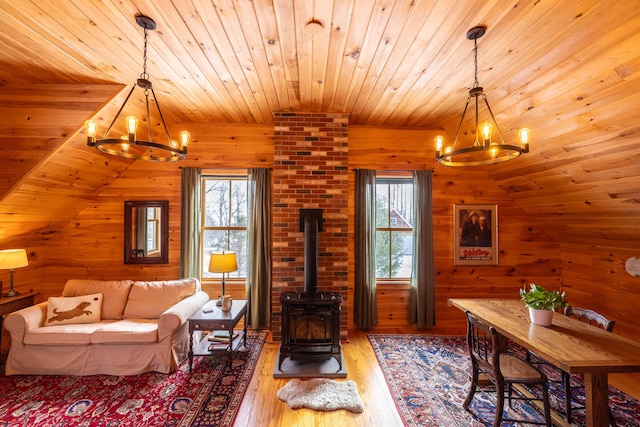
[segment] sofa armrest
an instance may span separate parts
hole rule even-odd
[[[37,329],[42,326],[46,317],[48,302],[45,301],[35,305],[13,312],[6,316],[3,325],[11,335],[12,346],[14,343],[22,345],[26,331]]]
[[[205,304],[209,301],[209,295],[203,291],[197,291],[196,293],[182,300],[171,307],[161,314],[158,320],[158,340],[161,341],[172,334],[176,329],[186,322],[189,317],[190,317]]]

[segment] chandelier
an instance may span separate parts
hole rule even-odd
[[[472,166],[493,164],[513,159],[529,151],[529,142],[530,132],[529,128],[523,128],[518,131],[519,145],[507,144],[499,128],[482,87],[479,86],[478,77],[477,40],[485,34],[486,26],[477,26],[467,32],[467,39],[474,41],[474,53],[475,79],[474,84],[469,93],[456,134],[453,145],[444,147],[444,137],[440,135],[435,137],[436,151],[436,160],[441,164],[447,166]],[[475,100],[475,128],[471,134],[475,134],[475,140],[467,145],[460,143],[461,130],[471,99]],[[482,105],[480,97],[486,107],[490,120],[479,124],[479,109]]]
[[[105,153],[131,159],[164,162],[170,162],[184,159],[187,153],[187,148],[190,136],[189,132],[185,131],[180,132],[179,143],[171,139],[156,96],[147,72],[147,41],[148,31],[156,28],[155,20],[143,15],[138,15],[135,19],[137,24],[144,29],[144,41],[143,70],[136,82],[133,86],[104,135],[103,139],[96,139],[98,127],[95,121],[89,120],[85,123],[87,135],[87,145],[96,148]],[[137,138],[138,118],[134,116],[127,116],[125,120],[127,135],[120,138],[109,138],[110,131],[137,87],[143,88],[147,123],[146,129],[147,140],[142,140]],[[152,141],[151,124],[151,112],[149,98],[152,94],[152,101],[155,105],[166,137],[166,142],[156,142]]]

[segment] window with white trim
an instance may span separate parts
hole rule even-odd
[[[202,175],[202,224],[201,228],[202,244],[202,280],[221,278],[221,273],[212,273],[208,272],[210,256],[212,252],[227,251],[236,251],[238,270],[227,274],[230,279],[246,279],[247,268],[248,214],[248,184],[246,175],[231,176],[213,175]]]
[[[413,179],[401,177],[377,177],[376,182],[376,246],[375,263],[376,277],[378,281],[408,280],[411,276],[413,253]]]

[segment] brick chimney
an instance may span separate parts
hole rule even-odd
[[[346,339],[348,314],[346,302],[348,287],[348,114],[277,112],[274,116],[274,161],[273,222],[272,319],[273,342],[281,340],[282,317],[280,297],[281,292],[304,292],[304,235],[299,229],[299,209],[323,209],[324,231],[319,235],[318,248],[318,292],[340,292],[344,299],[340,322],[342,336]]]

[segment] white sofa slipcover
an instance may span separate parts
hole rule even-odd
[[[102,293],[103,297],[100,322],[94,323],[68,324],[44,326],[48,301],[12,313],[6,317],[4,324],[11,336],[11,345],[5,368],[6,375],[26,374],[33,375],[132,375],[153,371],[168,373],[174,371],[187,356],[189,341],[187,320],[209,300],[208,294],[201,290],[199,279],[187,279],[163,281],[133,281],[69,280],[65,285],[62,296],[69,297]]]

